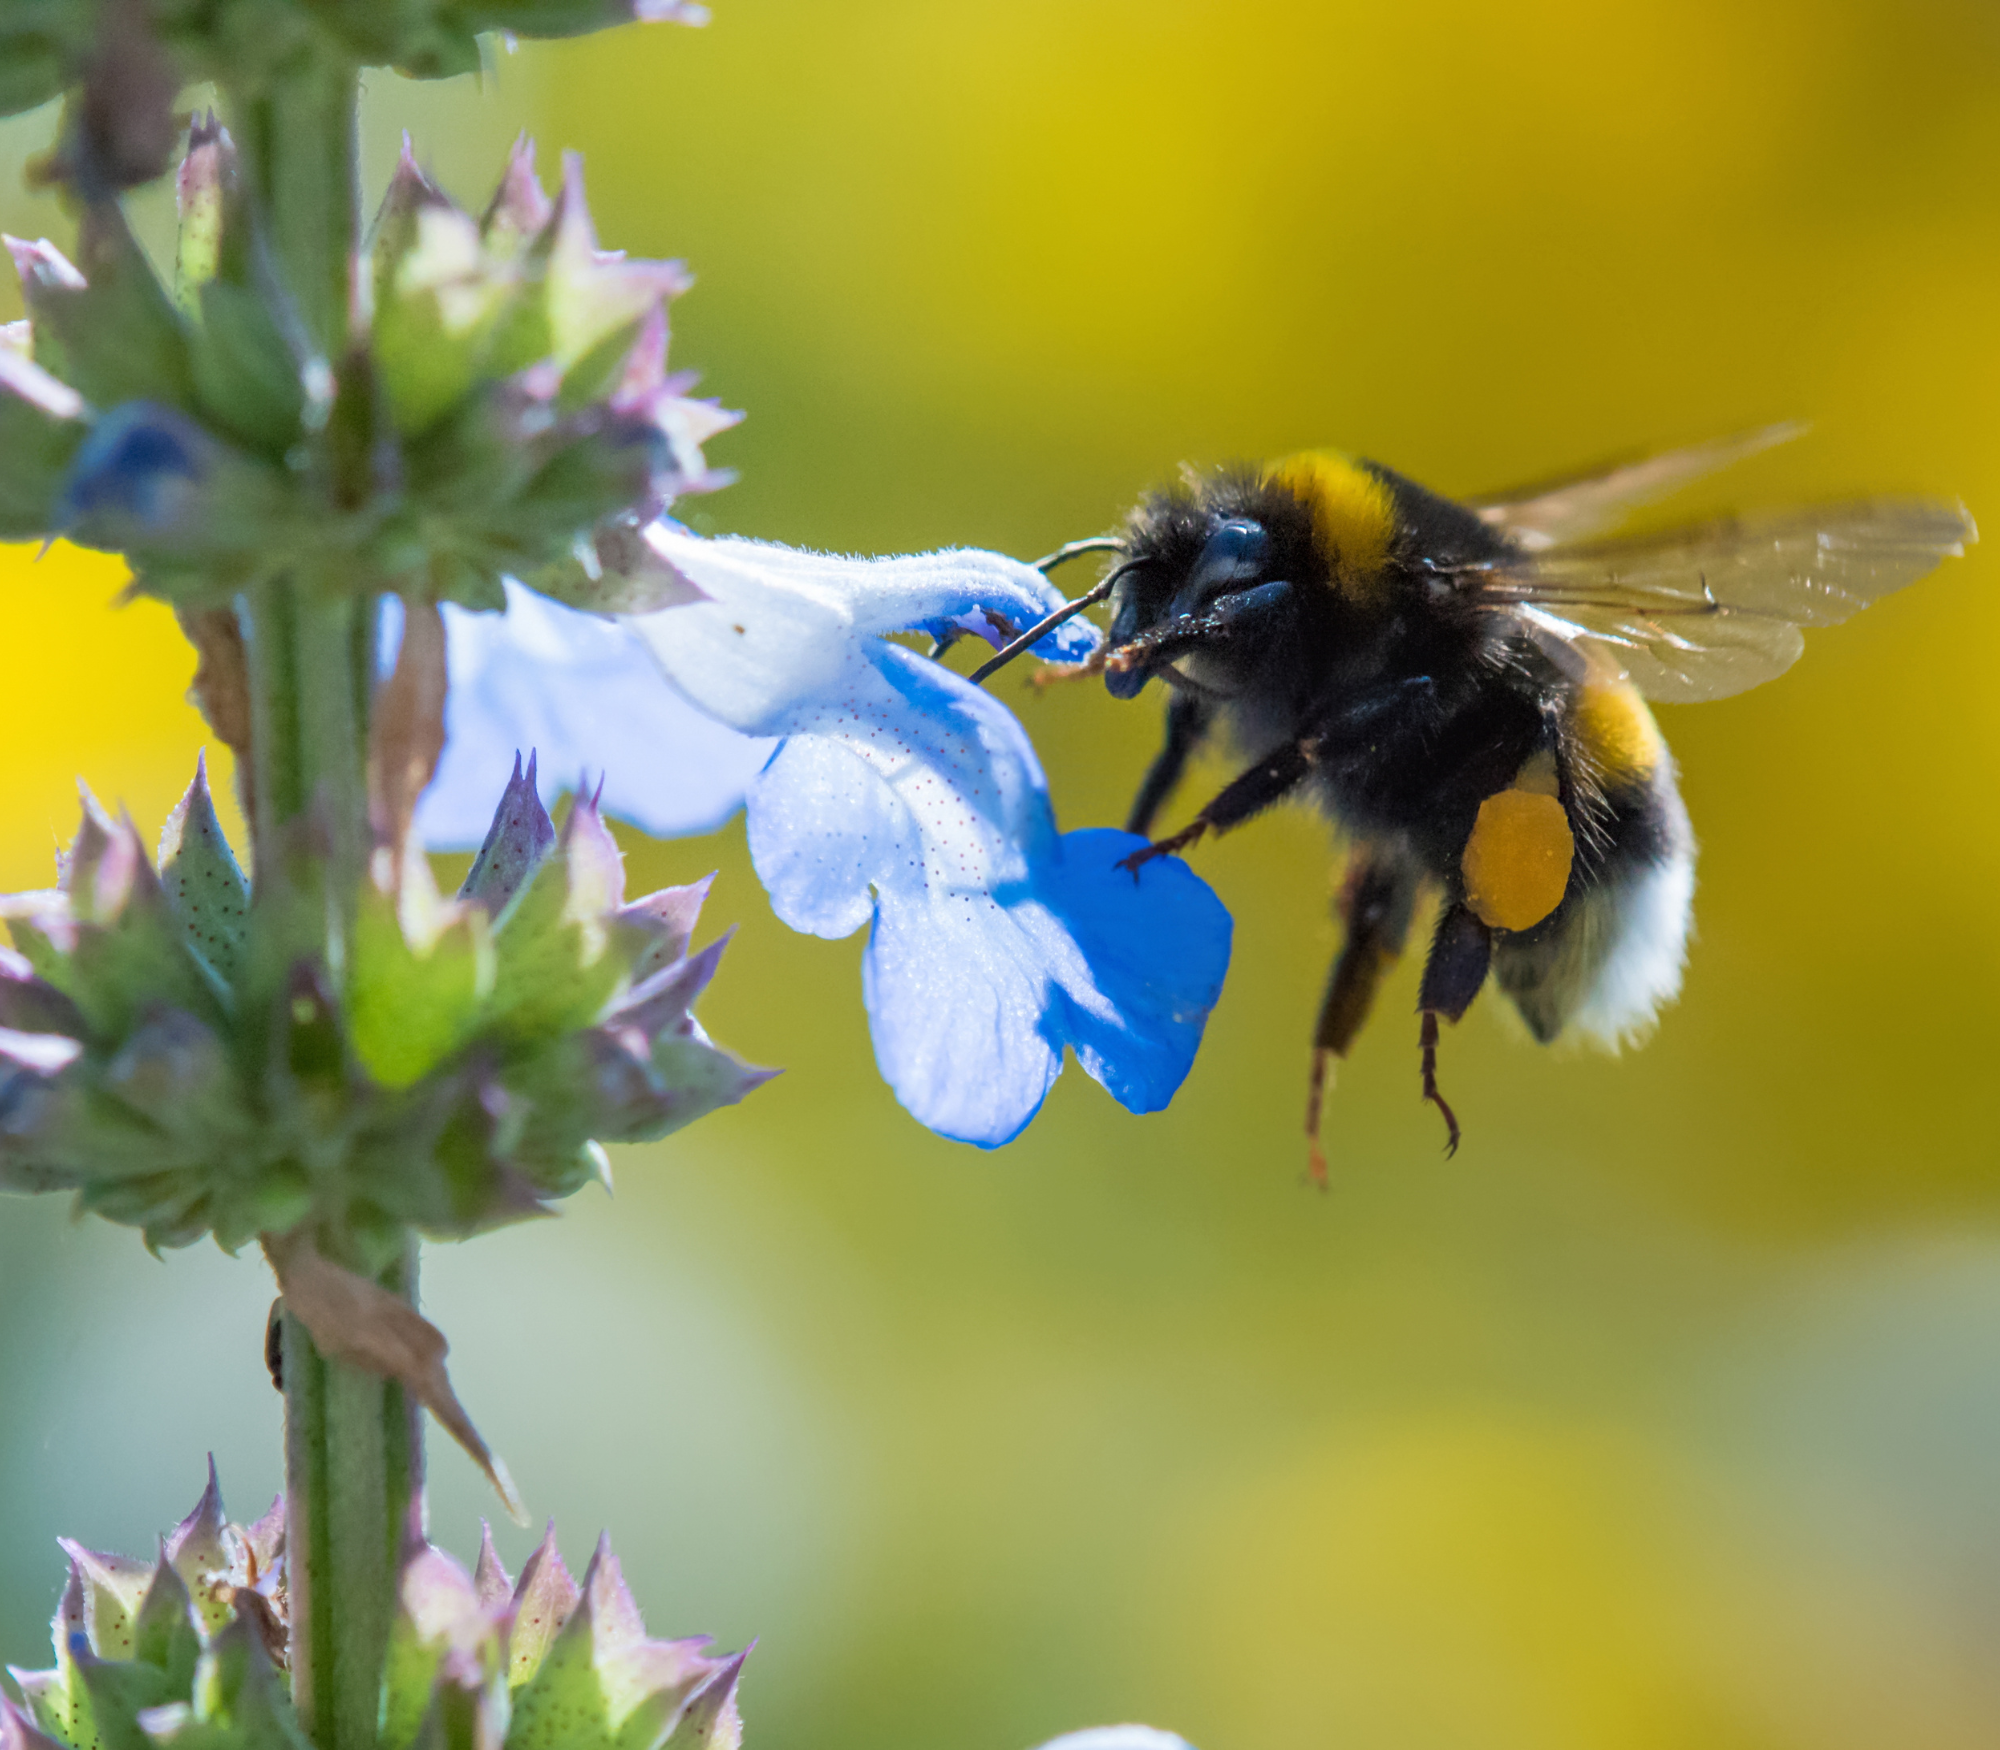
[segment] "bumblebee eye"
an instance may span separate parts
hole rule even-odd
[[[1220,524],[1207,541],[1190,574],[1170,607],[1169,618],[1195,613],[1224,591],[1253,582],[1260,576],[1270,543],[1262,525],[1250,519],[1230,519]]]

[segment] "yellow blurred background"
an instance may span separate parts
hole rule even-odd
[[[743,926],[703,1014],[718,1038],[788,1073],[741,1108],[619,1162],[617,1200],[586,1193],[557,1221],[427,1255],[427,1304],[452,1337],[460,1391],[579,1566],[609,1524],[655,1631],[761,1638],[744,1699],[753,1746],[1014,1750],[1066,1726],[1141,1716],[1215,1750],[1955,1749],[2000,1743],[2000,1152],[1992,988],[2000,974],[2000,557],[1985,549],[1810,645],[1798,671],[1747,697],[1663,713],[1704,850],[1689,987],[1650,1047],[1617,1060],[1541,1053],[1504,1027],[1490,995],[1447,1041],[1444,1068],[1468,1141],[1452,1162],[1416,1093],[1412,965],[1390,991],[1331,1108],[1332,1194],[1300,1187],[1304,1043],[1334,934],[1322,827],[1284,813],[1196,854],[1239,919],[1235,963],[1200,1062],[1168,1114],[1135,1120],[1073,1070],[1022,1142],[989,1156],[921,1132],[872,1073],[852,942],[792,937],[769,918],[734,826],[706,841],[630,845],[635,885],[721,870],[710,918]],[[691,261],[701,284],[677,309],[676,358],[750,419],[711,450],[743,483],[693,507],[701,527],[863,552],[972,541],[1027,555],[1100,528],[1174,466],[1333,443],[1460,492],[1794,416],[1814,434],[1686,497],[1687,512],[1877,490],[1951,494],[2000,523],[2000,11],[1973,0],[1530,0],[1510,7],[1193,0],[717,0],[715,23],[501,53],[484,84],[371,86],[367,174],[379,189],[402,127],[461,200],[480,200],[515,129],[584,153],[605,241]],[[0,1206],[0,1649],[37,1663],[60,1576],[55,1534],[137,1551],[191,1502],[210,1446],[244,1515],[277,1485],[277,1409],[259,1359],[268,1278],[205,1247],[155,1264],[133,1236],[18,1199]],[[192,662],[160,608],[112,609],[117,569],[85,555],[1,559],[0,878],[45,886],[80,772],[154,831],[204,736],[182,697]],[[1011,686],[1069,826],[1117,821],[1157,736],[1157,705]],[[436,1534],[468,1556],[488,1504],[467,1464],[434,1444]],[[62,233],[12,169],[48,135],[47,113],[0,127],[7,228]]]

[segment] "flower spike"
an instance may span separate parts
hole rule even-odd
[[[602,1142],[652,1139],[739,1098],[768,1078],[711,1044],[689,1014],[728,939],[691,949],[705,883],[627,900],[621,854],[593,799],[579,803],[558,835],[536,796],[534,754],[516,766],[463,892],[441,899],[415,836],[399,859],[384,849],[363,887],[338,979],[290,945],[282,906],[253,910],[200,771],[162,836],[162,873],[156,874],[131,823],[86,795],[83,822],[52,890],[0,898],[18,947],[0,953],[0,1186],[75,1190],[83,1207],[140,1227],[154,1246],[187,1244],[209,1232],[231,1250],[259,1236],[287,1257],[307,1216],[368,1246],[398,1247],[401,1229],[462,1235],[537,1212],[602,1175]]]

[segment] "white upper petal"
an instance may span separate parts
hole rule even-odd
[[[1062,605],[1063,596],[1035,568],[994,553],[968,549],[886,558],[847,558],[734,538],[705,539],[662,525],[649,532],[653,548],[703,590],[711,600],[631,618],[630,623],[647,642],[669,676],[696,704],[747,734],[785,734],[800,727],[792,712],[841,687],[876,635],[1000,616],[1002,624],[1021,628]],[[1064,655],[1083,655],[1098,635],[1079,620],[1051,636]]]
[[[738,734],[662,684],[648,648],[624,625],[562,606],[509,581],[505,615],[476,613],[445,604],[449,686],[446,708],[447,744],[437,773],[420,804],[416,823],[425,841],[435,847],[476,846],[483,837],[517,752],[536,751],[542,799],[551,806],[563,790],[605,779],[604,809],[661,837],[713,830],[739,807],[746,787],[771,754],[771,743]],[[401,626],[393,597],[385,604],[384,643],[391,646]]]

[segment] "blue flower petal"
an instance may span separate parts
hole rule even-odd
[[[1227,965],[1231,925],[1226,910],[1202,881],[1176,860],[1145,865],[1139,881],[1113,865],[1144,841],[1103,829],[1057,836],[1040,766],[1017,720],[992,696],[898,645],[875,644],[865,671],[802,722],[749,792],[749,835],[753,859],[780,918],[795,928],[838,937],[874,917],[863,988],[880,1071],[913,1116],[940,1134],[991,1148],[1010,1140],[1034,1117],[1072,1045],[1085,1069],[1133,1111],[1163,1107],[1187,1073]]]
[[[1147,863],[1137,881],[1114,865],[1141,841],[1101,830],[1058,836],[1042,769],[1022,726],[998,699],[884,635],[968,625],[998,642],[1063,599],[1039,572],[998,555],[968,551],[868,560],[836,558],[734,539],[708,541],[656,524],[648,541],[707,598],[616,624],[573,612],[511,585],[505,618],[446,611],[451,683],[446,760],[418,815],[427,839],[477,843],[517,747],[536,746],[552,779],[608,766],[607,806],[658,832],[712,827],[747,793],[749,850],[779,917],[793,928],[835,938],[873,920],[863,984],[879,1066],[905,1107],[939,1133],[986,1147],[1006,1142],[1033,1119],[1071,1048],[1085,1069],[1134,1111],[1164,1106],[1186,1074],[1227,967],[1230,919],[1208,887],[1177,861]],[[1042,642],[1036,654],[1086,655],[1100,635],[1079,619]]]
[[[904,1107],[925,1126],[949,1138],[992,1148],[1012,1140],[1036,1114],[1061,1069],[1061,1045],[1047,1037],[1051,990],[1042,954],[1054,935],[1040,907],[1004,907],[985,894],[964,894],[923,904],[888,899],[879,907],[863,965],[863,987],[878,1067]]]
[[[1038,870],[1038,887],[1052,913],[1068,932],[1092,978],[1091,988],[1065,991],[1061,1008],[1050,1016],[1051,1029],[1074,1048],[1082,1066],[1129,1110],[1148,1113],[1166,1107],[1190,1069],[1208,1014],[1219,998],[1230,957],[1233,925],[1228,911],[1209,886],[1179,859],[1160,858],[1141,865],[1137,878],[1116,864],[1146,844],[1141,837],[1110,829],[1083,829],[1062,835],[1058,853]]]
[[[538,751],[538,773],[545,803],[604,774],[603,810],[662,837],[713,830],[734,813],[775,743],[741,734],[691,705],[665,679],[644,642],[623,624],[572,610],[509,581],[504,616],[444,606],[449,676],[445,752],[415,817],[426,844],[468,848],[480,843],[517,751]],[[386,603],[382,644],[391,660],[400,625],[399,603]]]

